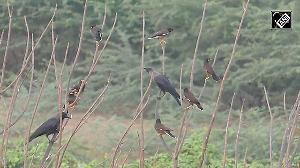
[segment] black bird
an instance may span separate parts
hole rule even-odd
[[[95,40],[96,40],[97,44],[102,40],[102,31],[100,27],[96,25],[92,25],[90,28],[90,31]]]
[[[193,106],[193,104],[196,104],[199,109],[202,110],[203,110],[203,108],[200,103],[194,95],[194,94],[189,91],[188,88],[184,88],[184,95],[188,101],[189,102],[189,106],[187,107],[189,110],[190,106]]]
[[[50,143],[50,140],[48,136],[51,134],[59,133],[60,125],[60,117],[58,113],[55,117],[49,119],[43,123],[40,127],[36,129],[34,133],[30,136],[29,141],[30,142],[34,139],[45,134]],[[72,116],[70,114],[70,117],[67,113],[63,112],[62,113],[62,119],[69,118],[71,119]]]
[[[174,98],[181,107],[180,99],[179,101],[180,97],[180,96],[177,92],[174,87],[170,82],[168,78],[166,76],[159,73],[151,68],[144,68],[150,75],[154,81],[155,81],[157,85],[161,90],[163,93],[163,94],[159,99],[163,97],[165,94],[165,92],[169,92]]]
[[[162,124],[160,119],[158,118],[157,117],[156,122],[154,127],[157,132],[159,136],[165,134],[166,134],[174,138],[176,138],[172,133],[171,135],[171,131],[174,131],[172,130],[171,129],[167,127]]]
[[[169,29],[163,29],[157,32],[156,32],[154,36],[148,38],[148,39],[152,39],[155,38],[159,39],[161,44],[166,44],[166,42],[162,39],[164,38],[168,36],[169,36],[169,34],[173,31],[175,31],[171,28],[167,28]]]
[[[203,67],[206,72],[206,76],[205,81],[207,81],[211,75],[215,81],[219,81],[220,79],[216,74],[214,71],[213,67],[209,64],[210,59],[211,60],[210,58],[206,58],[204,61]]]
[[[85,88],[85,81],[84,80],[80,80],[79,83],[73,86],[72,90],[76,92],[79,92],[79,90],[83,82],[82,91],[83,92]]]

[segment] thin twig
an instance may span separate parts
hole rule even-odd
[[[242,106],[240,112],[239,123],[237,132],[236,136],[235,145],[235,168],[237,168],[237,163],[238,157],[237,159],[238,155],[238,143],[241,127],[241,126],[243,122],[242,118],[243,116],[243,112],[245,100],[245,99],[244,97],[242,104]]]
[[[246,146],[246,150],[244,156],[244,168],[247,168],[247,152],[248,148]]]
[[[122,163],[121,167],[124,168],[124,167],[129,156],[132,150],[131,148],[128,153]]]
[[[7,58],[9,45],[11,32],[11,26],[12,14],[13,12],[11,8],[10,10],[10,4],[9,6],[8,0],[7,1],[8,17],[9,17],[8,30],[6,45],[3,61],[2,68],[2,72],[0,84],[0,90],[1,90],[4,79],[6,64],[6,60]]]
[[[145,37],[144,39],[145,33],[145,14],[143,10],[142,17],[142,49],[141,60],[140,77],[141,78],[140,85],[140,96],[141,100],[139,101],[142,101],[143,93],[143,77],[144,59],[144,53]],[[144,168],[144,147],[145,149],[144,140],[144,115],[143,110],[140,115],[141,126],[140,127],[141,136],[140,143],[140,168]]]
[[[165,75],[165,45],[161,45],[162,51],[162,74]]]
[[[203,11],[201,20],[200,25],[200,27],[197,40],[194,52],[192,64],[191,68],[190,81],[190,90],[192,90],[193,82],[193,77],[195,62],[197,54],[200,41],[201,33],[202,35],[202,30],[204,22],[206,9],[207,5],[207,0],[204,0],[203,5]]]
[[[273,161],[272,157],[273,159],[272,152],[272,146],[273,130],[273,116],[269,102],[266,88],[264,85],[264,91],[265,97],[269,112],[270,116],[270,133],[269,137],[270,135],[269,140],[269,154],[270,164],[271,168],[273,168]]]
[[[115,168],[116,162],[116,156],[117,154],[121,149],[124,143],[124,140],[129,131],[133,125],[135,121],[138,117],[149,101],[149,95],[142,109],[140,110],[139,111],[136,115],[132,120],[131,123],[119,141],[116,147],[115,151],[113,155],[112,161],[110,166],[111,168]]]
[[[292,167],[292,164],[295,156],[297,152],[297,150],[300,145],[300,139],[298,139],[295,146],[292,154],[289,161],[288,167]],[[299,162],[298,164],[300,164]]]
[[[295,111],[296,111],[294,116],[294,120],[292,124],[292,127],[290,133],[288,137],[289,138],[288,142],[287,147],[285,158],[285,167],[288,167],[289,163],[289,160],[290,152],[294,139],[294,137],[296,129],[298,119],[300,111],[299,108],[300,110],[300,102],[299,100],[297,107]]]
[[[39,168],[43,168],[45,164],[46,161],[48,160],[50,152],[55,141],[55,138],[56,140],[58,134],[56,132],[54,135],[53,133],[52,139],[50,141],[46,151],[40,163]]]
[[[229,62],[225,71],[224,76],[221,82],[220,86],[219,93],[216,104],[214,113],[213,114],[212,118],[207,131],[203,145],[201,157],[199,166],[198,167],[198,168],[202,168],[203,163],[204,161],[206,150],[211,130],[212,130],[213,124],[215,120],[219,107],[219,105],[221,98],[224,85],[225,82],[234,57],[236,48],[243,22],[246,15],[247,10],[249,2],[249,0],[247,0],[246,7],[244,8],[244,12],[241,19],[240,23],[235,39],[231,56]]]
[[[31,162],[30,160],[29,168],[33,167],[32,166],[33,161],[36,155],[37,150],[38,150],[39,145],[39,141],[36,145],[34,153],[32,155]],[[26,168],[25,166],[24,168]]]
[[[224,144],[223,159],[222,168],[225,168],[226,163],[227,159],[227,147],[228,141],[227,143],[228,139],[228,132],[230,123],[230,119],[233,106],[235,95],[235,91],[232,97],[230,108],[227,119],[226,129],[225,130],[224,140]]]
[[[162,136],[163,135],[159,135],[161,141],[167,152],[172,159],[173,157],[173,155],[170,149],[164,140]]]
[[[29,93],[27,101],[29,102],[29,100],[31,96],[33,81],[34,74],[35,62],[35,53],[33,52],[32,55],[32,60],[30,61],[32,61],[31,65],[32,63],[31,67],[32,65],[31,77],[29,91]],[[23,151],[24,155],[24,162],[23,164],[24,168],[26,168],[27,164],[28,150],[27,151],[28,147],[28,143],[24,143],[24,149],[23,147],[24,153]],[[32,32],[32,36],[31,41],[32,47],[31,49],[33,50],[34,44],[34,36]],[[25,135],[25,141],[27,141],[28,136]],[[22,111],[25,112],[25,111],[26,110]]]
[[[286,121],[288,121],[288,118],[289,116],[287,112],[286,105],[286,92],[284,92],[283,97],[283,109],[286,117]]]
[[[29,60],[29,59],[32,55],[32,54],[39,44],[40,41],[43,37],[45,33],[49,26],[52,22],[56,13],[57,5],[58,4],[56,4],[52,17],[50,20],[42,33],[36,43],[33,50],[31,51],[26,59],[23,64],[19,73],[15,79],[4,89],[0,90],[0,95],[8,90],[20,77],[23,73]]]
[[[299,91],[298,96],[295,102],[294,106],[289,115],[289,117],[286,123],[285,131],[283,135],[280,151],[278,163],[278,168],[281,168],[282,167],[282,163],[284,155],[286,148],[286,143],[288,134],[290,131],[291,126],[292,122],[291,122],[293,117],[296,110],[296,108],[300,98],[300,93]]]
[[[120,149],[121,150],[123,143],[124,140],[129,131],[137,118],[145,107],[149,100],[149,96],[145,104],[144,105],[143,107],[142,105],[144,100],[145,97],[148,92],[152,82],[152,77],[151,77],[147,87],[144,93],[138,106],[136,110],[136,114],[133,118],[130,125],[129,126],[119,141],[115,149],[111,163],[110,167],[113,168],[115,167],[116,161],[115,161],[117,153],[118,153]],[[142,108],[140,107],[142,106]]]

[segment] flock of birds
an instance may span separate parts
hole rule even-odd
[[[149,74],[155,82],[163,94],[164,95],[157,97],[159,100],[164,96],[166,92],[170,93],[179,105],[181,107],[180,97],[175,88],[170,82],[168,77],[158,72],[151,68],[144,68]],[[44,135],[48,138],[50,143],[49,135],[54,134],[54,135],[59,133],[60,123],[60,116],[58,113],[56,116],[46,121],[35,130],[29,138],[29,142],[38,137]],[[71,90],[68,94],[68,98],[67,102],[69,106],[68,107],[72,108],[76,103],[76,99],[80,99],[79,94],[78,96],[79,91],[83,92],[85,88],[86,83],[84,80],[80,80],[78,84],[73,86]],[[200,103],[198,99],[195,97],[193,93],[188,90],[188,88],[184,88],[184,95],[188,103],[187,110],[195,104],[200,110],[204,110]],[[206,72],[206,76],[205,81],[207,81],[211,76],[215,81],[219,81],[220,79],[214,71],[213,67],[209,64],[210,58],[206,58],[203,64],[203,68]],[[163,39],[168,36],[173,31],[172,27],[167,29],[163,29],[159,31],[147,39],[158,39],[163,46],[167,43]],[[162,124],[160,118],[156,118],[156,122],[154,127],[158,134],[159,135],[166,134],[174,138],[177,138],[171,134],[171,129]],[[96,42],[96,45],[99,46],[99,44],[102,39],[102,32],[100,27],[96,25],[92,25],[90,28],[90,31]],[[63,120],[66,118],[71,118],[72,116],[68,114],[63,106],[62,119]]]

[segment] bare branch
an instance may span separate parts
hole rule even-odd
[[[172,159],[173,157],[173,155],[170,149],[164,140],[162,136],[163,135],[159,135],[161,141],[167,152]]]
[[[271,168],[273,168],[272,150],[272,146],[273,130],[273,116],[269,102],[266,88],[264,85],[264,91],[265,97],[269,112],[270,116],[270,130],[269,145],[269,154],[270,164]]]
[[[142,17],[142,49],[141,60],[140,77],[141,77],[140,88],[141,100],[139,101],[142,101],[143,93],[143,77],[144,59],[144,54],[145,36],[145,14],[143,10]],[[144,140],[144,123],[143,110],[140,115],[141,126],[140,127],[141,134],[140,145],[140,168],[144,168],[144,147],[145,149]]]
[[[222,168],[225,168],[226,163],[227,159],[227,150],[228,132],[230,123],[230,119],[233,106],[235,95],[235,91],[232,97],[230,108],[227,119],[226,129],[225,130],[224,142],[224,146],[223,159]]]
[[[203,164],[205,156],[207,144],[209,139],[210,133],[212,129],[213,125],[214,122],[219,108],[219,104],[222,96],[223,87],[230,69],[235,53],[236,47],[239,37],[243,22],[246,15],[247,10],[249,2],[249,0],[247,0],[246,6],[244,10],[238,30],[236,35],[231,56],[229,62],[225,71],[224,76],[220,85],[219,93],[216,104],[214,113],[213,114],[211,121],[209,125],[208,130],[205,137],[205,142],[204,140],[203,146],[200,163],[198,167],[201,168]]]
[[[32,54],[38,45],[40,41],[44,35],[49,26],[52,22],[56,13],[57,5],[58,4],[56,4],[53,14],[53,15],[48,24],[45,28],[44,30],[37,41],[33,49],[30,53],[27,58],[25,57],[24,59],[26,58],[26,60],[24,61],[21,69],[19,73],[15,79],[4,89],[1,90],[1,87],[0,90],[0,95],[9,89],[20,77],[23,73],[29,60],[29,59],[32,55]]]
[[[132,150],[130,149],[123,162],[122,161],[122,166],[120,167],[124,168],[124,167],[129,156]]]
[[[238,144],[239,136],[241,128],[241,126],[243,122],[242,118],[245,100],[245,99],[244,97],[242,104],[242,106],[240,111],[240,115],[238,128],[236,136],[235,145],[235,168],[237,168],[238,150]]]
[[[244,155],[244,168],[247,168],[247,152],[248,148],[247,147]]]
[[[45,162],[48,160],[50,152],[55,141],[55,138],[56,140],[58,134],[56,132],[54,135],[53,133],[52,139],[50,141],[46,151],[40,163],[39,168],[44,168]]]
[[[190,90],[192,90],[193,83],[193,79],[194,67],[197,53],[199,45],[200,39],[202,32],[202,30],[204,22],[205,15],[207,3],[207,0],[204,0],[203,3],[203,10],[202,17],[201,19],[199,32],[195,48],[193,58],[191,69],[190,80]]]
[[[286,144],[288,133],[290,132],[292,121],[292,119],[296,110],[298,102],[299,102],[300,97],[300,93],[299,91],[298,96],[295,102],[294,106],[289,115],[289,117],[286,123],[285,131],[283,135],[280,151],[278,163],[278,168],[281,168],[282,164],[282,162],[286,148]]]

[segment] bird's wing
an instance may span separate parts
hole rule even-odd
[[[35,130],[35,132],[30,136],[33,137],[37,137],[42,135],[46,133],[44,132],[48,132],[47,131],[57,127],[57,125],[59,122],[56,118],[52,118],[48,120],[43,123],[40,127]]]
[[[161,90],[166,91],[175,96],[176,97],[180,97],[179,95],[172,84],[170,82],[166,76],[162,75],[156,75],[158,76],[154,77],[154,79],[158,86]]]
[[[159,31],[154,35],[157,36],[165,36],[170,32],[166,29],[164,29]]]
[[[184,95],[188,100],[189,101],[193,103],[198,103],[198,101],[194,95],[192,94],[194,93],[188,92],[184,92]]]
[[[208,73],[211,75],[215,74],[215,73],[212,66],[207,63],[206,62],[203,66],[203,67],[207,72]]]
[[[160,123],[157,123],[156,127],[158,130],[165,131],[174,131],[169,128]]]

